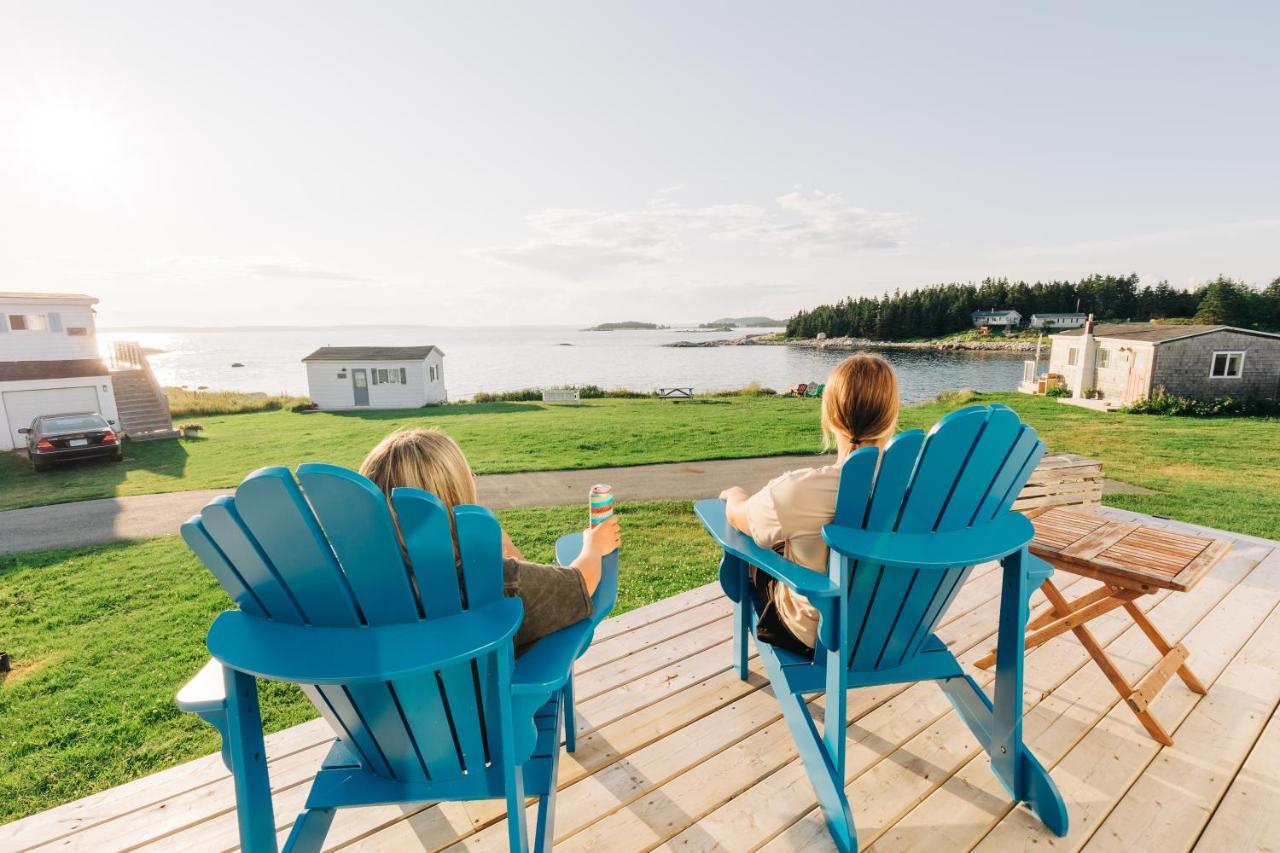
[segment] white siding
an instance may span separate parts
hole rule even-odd
[[[30,426],[26,423],[10,423],[8,415],[3,404],[4,394],[9,392],[33,391],[66,388],[92,387],[97,395],[99,413],[109,420],[119,421],[113,390],[112,382],[110,376],[95,376],[61,379],[28,380],[0,382],[0,451],[10,450],[22,446],[15,432],[16,428]]]
[[[0,301],[0,361],[39,361],[99,358],[92,308],[88,305],[67,303]],[[52,324],[61,329],[11,331],[8,318],[9,314],[58,316]],[[83,337],[68,334],[68,328],[84,328],[88,332]]]
[[[385,409],[416,408],[445,401],[445,392],[442,359],[438,352],[432,352],[424,361],[357,361],[347,362],[325,361],[307,361],[306,365],[310,398],[322,409]],[[368,379],[369,406],[355,406],[351,371],[365,369]],[[374,383],[374,373],[376,369],[405,370],[406,383]],[[436,369],[436,381],[430,381],[430,366]]]

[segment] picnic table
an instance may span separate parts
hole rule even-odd
[[[1172,745],[1172,738],[1150,712],[1150,705],[1175,673],[1192,691],[1203,695],[1207,690],[1186,664],[1189,653],[1183,644],[1171,644],[1136,603],[1139,598],[1165,590],[1180,594],[1191,591],[1231,548],[1228,542],[1134,522],[1110,519],[1089,508],[1041,505],[1024,511],[1037,529],[1030,551],[1062,571],[1102,581],[1102,587],[1068,602],[1050,577],[1040,587],[1050,606],[1028,622],[1025,649],[1031,649],[1068,631],[1073,632],[1150,735],[1162,744]],[[1162,655],[1158,664],[1135,685],[1131,685],[1087,627],[1088,622],[1121,607]],[[988,668],[996,662],[994,651],[975,663],[980,668]]]
[[[693,387],[666,387],[658,389],[658,396],[662,399],[693,399],[694,395],[694,391]]]

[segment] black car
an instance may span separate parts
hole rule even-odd
[[[42,471],[59,462],[106,456],[116,462],[124,458],[118,435],[113,428],[114,423],[95,413],[68,413],[64,414],[37,416],[29,428],[18,429],[26,436],[28,456],[35,471]]]

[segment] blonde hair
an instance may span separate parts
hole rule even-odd
[[[876,354],[861,352],[842,360],[828,375],[822,399],[822,422],[824,449],[830,449],[839,434],[849,439],[855,449],[871,445],[884,446],[896,431],[899,408],[899,395],[896,375],[887,360]]]
[[[372,481],[389,497],[395,487],[413,487],[432,493],[449,507],[476,503],[476,487],[474,475],[463,452],[454,440],[439,430],[418,428],[390,434],[370,451],[360,466],[359,472]]]

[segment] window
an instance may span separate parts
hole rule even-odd
[[[87,327],[68,327],[66,331],[69,336],[87,336]]]
[[[48,330],[49,326],[48,321],[48,316],[43,314],[10,314],[8,317],[10,329],[14,331],[41,331]]]
[[[1240,378],[1242,374],[1245,351],[1224,351],[1213,353],[1211,364],[1210,378]]]
[[[387,369],[380,368],[373,370],[374,380],[374,384],[405,384],[403,368],[397,369],[395,368]]]
[[[1106,348],[1100,348],[1097,357],[1097,367],[1100,369],[1104,369],[1110,367],[1111,357],[1111,350]]]
[[[1078,364],[1079,348],[1073,348],[1068,349],[1067,366],[1075,366]]]
[[[431,382],[436,381],[436,369],[434,365],[429,366],[429,378]]]
[[[407,378],[406,369],[402,367],[399,370],[399,379],[401,384],[407,384]]]

